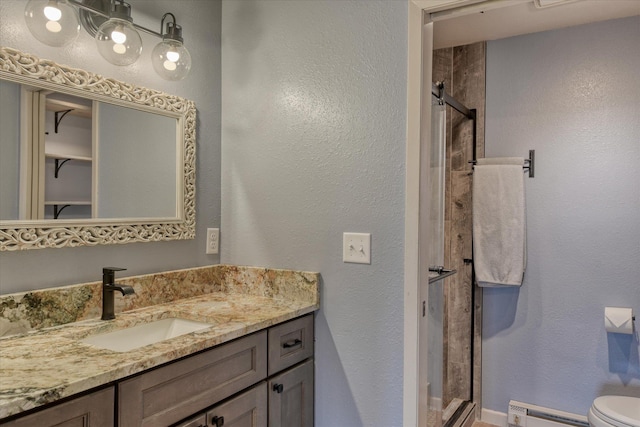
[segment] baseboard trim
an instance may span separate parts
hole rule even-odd
[[[508,417],[507,413],[485,409],[483,408],[481,412],[481,421],[487,423],[501,427],[508,427]]]

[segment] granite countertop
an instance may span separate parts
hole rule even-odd
[[[239,292],[230,292],[226,289],[122,312],[116,311],[116,320],[89,319],[41,329],[0,339],[0,419],[112,382],[194,353],[314,311],[319,308],[318,298],[288,298],[265,291],[261,295]],[[81,338],[169,317],[176,317],[210,323],[212,327],[146,346],[126,352],[115,352],[80,342]],[[317,280],[312,285],[317,286]]]

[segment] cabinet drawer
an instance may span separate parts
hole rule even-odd
[[[266,378],[266,354],[267,336],[266,332],[261,332],[168,365],[119,383],[118,388],[119,427],[137,427],[169,425],[196,413],[229,396]]]
[[[268,369],[269,375],[274,374],[303,360],[312,356],[314,352],[314,332],[313,313],[306,316],[269,329],[269,364]]]
[[[28,427],[35,426],[76,427],[114,427],[114,388],[110,387],[69,401],[7,423],[0,423],[4,427]]]

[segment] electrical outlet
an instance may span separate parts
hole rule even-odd
[[[206,249],[206,254],[219,254],[219,228],[207,228]]]
[[[354,263],[371,264],[371,233],[345,233],[343,235],[343,262],[348,263]]]

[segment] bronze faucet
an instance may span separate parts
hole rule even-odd
[[[124,268],[110,267],[105,267],[103,270],[102,295],[103,293],[102,304],[102,320],[110,320],[115,319],[114,308],[114,291],[120,291],[124,296],[136,293],[132,287],[115,283],[115,271],[124,271]]]

